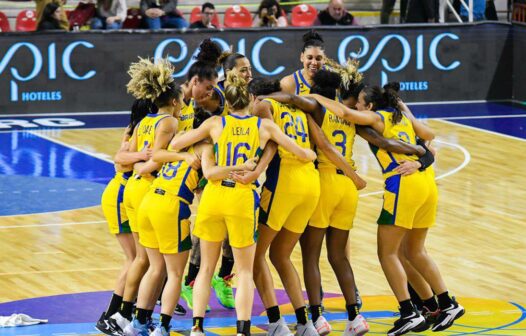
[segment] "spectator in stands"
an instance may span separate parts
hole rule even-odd
[[[60,22],[62,9],[57,3],[52,3],[47,4],[44,8],[41,19],[37,27],[37,31],[52,30],[65,30],[61,26]]]
[[[286,16],[284,16],[280,5],[276,0],[263,0],[260,4],[257,13],[254,18],[253,23],[253,27],[286,27],[288,24]]]
[[[206,29],[214,29],[218,28],[216,26],[212,24],[212,20],[216,12],[215,11],[215,7],[212,3],[208,2],[205,2],[201,7],[201,20],[196,21],[191,24],[189,28]]]
[[[396,0],[382,0],[381,18],[380,19],[381,24],[389,24],[389,18],[391,14],[393,11]],[[408,0],[401,0],[400,3],[400,23],[404,23],[405,21],[407,9],[407,4]]]
[[[318,26],[323,25],[358,25],[353,15],[348,12],[345,8],[342,0],[330,0],[328,7],[324,10],[320,11],[314,23],[314,25]]]
[[[67,16],[64,9],[63,10],[63,5],[65,5],[66,1],[58,0],[35,0],[36,6],[37,26],[37,28],[41,20],[44,10],[44,9],[49,3],[53,3],[57,4],[60,8],[60,23],[61,29],[68,30],[69,30],[69,24]]]
[[[480,21],[485,20],[486,2],[486,0],[473,0],[473,21]],[[468,10],[463,6],[461,6],[460,11],[460,15],[462,19],[465,23],[469,21],[469,17]]]
[[[148,28],[152,29],[171,28],[188,28],[188,23],[177,10],[177,0],[141,0],[140,4],[141,10],[145,17]]]
[[[411,0],[408,8],[405,23],[430,23],[437,22],[438,16],[438,0]]]
[[[127,7],[126,0],[97,0],[97,5],[96,16],[92,19],[91,24],[91,29],[102,29],[113,30],[122,28],[122,25],[126,18],[127,14]]]

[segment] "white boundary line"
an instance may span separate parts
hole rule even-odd
[[[466,116],[446,117],[436,117],[428,118],[426,119],[435,120],[467,120],[486,119],[490,119],[511,118],[515,118],[526,117],[526,114],[512,114],[508,115],[498,115],[492,116],[488,115],[478,116]]]
[[[467,166],[471,160],[471,156],[468,150],[467,150],[462,146],[458,144],[451,143],[440,140],[434,140],[434,142],[440,143],[449,146],[453,147],[461,151],[464,155],[464,159],[462,163],[457,167],[450,171],[444,173],[436,177],[435,180],[439,180],[455,174]],[[362,198],[370,196],[383,194],[385,192],[382,190],[380,191],[376,191],[363,194],[360,194],[359,197]]]
[[[7,117],[11,118],[16,117],[20,118],[27,117],[37,117],[46,116],[50,117],[57,116],[79,116],[102,115],[117,115],[130,114],[130,111],[104,111],[100,112],[72,112],[52,113],[30,114],[8,114],[4,115],[0,114],[1,118]]]
[[[29,133],[47,140],[78,151],[82,153],[93,157],[112,164],[113,166],[114,162],[113,161],[106,158],[96,153],[90,152],[72,145],[66,143],[57,139],[48,136],[40,133],[39,131],[28,131],[28,133]]]
[[[450,124],[456,126],[458,126],[486,133],[507,138],[521,141],[526,142],[526,139],[521,138],[505,134],[492,131],[480,128],[462,124],[451,121],[440,119],[434,119],[434,120]]]
[[[76,222],[62,223],[54,223],[40,224],[18,225],[4,226],[0,226],[0,230],[5,229],[16,229],[20,228],[49,227],[71,226],[78,225],[91,225],[105,223],[107,222],[103,220],[102,220],[97,221]]]

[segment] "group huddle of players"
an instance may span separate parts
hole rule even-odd
[[[109,306],[97,323],[97,329],[109,335],[169,335],[172,315],[185,312],[178,302],[181,295],[193,312],[192,336],[204,335],[205,319],[212,284],[221,305],[237,310],[237,335],[249,336],[255,286],[266,309],[269,336],[293,335],[280,312],[267,257],[275,268],[294,309],[297,321],[295,334],[302,336],[328,335],[332,325],[324,318],[319,263],[323,240],[326,239],[327,256],[344,296],[348,319],[343,336],[365,335],[370,327],[360,312],[361,302],[350,263],[348,238],[357,209],[358,193],[367,183],[356,172],[352,155],[356,133],[366,140],[378,161],[385,181],[384,200],[378,220],[378,257],[387,280],[400,306],[400,317],[386,334],[396,335],[427,330],[439,331],[449,328],[465,309],[451,297],[437,267],[424,248],[427,231],[435,222],[438,197],[433,167],[434,157],[430,142],[434,137],[433,131],[417,119],[398,96],[399,85],[391,83],[383,87],[365,85],[355,61],[339,64],[325,55],[322,36],[312,30],[303,37],[304,45],[299,57],[304,67],[279,81],[252,77],[250,61],[242,54],[221,51],[220,47],[209,39],[204,40],[183,84],[174,83],[173,66],[166,60],[141,60],[130,67],[127,89],[136,99],[120,148],[115,157],[116,176],[109,183],[102,197],[102,207],[110,229],[120,243],[126,258]],[[290,256],[299,240],[301,247],[305,286],[308,296],[308,310],[303,295],[301,282]],[[153,310],[159,296],[161,300],[160,324],[156,326],[152,321]],[[190,221],[194,195],[199,199],[195,222]],[[236,294],[232,290],[232,270],[236,266]],[[214,274],[220,254],[223,260],[218,274]],[[224,79],[219,81],[218,66],[223,68]],[[190,256],[188,275],[182,279]]]

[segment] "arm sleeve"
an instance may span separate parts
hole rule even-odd
[[[434,163],[434,157],[430,150],[429,150],[425,144],[425,141],[421,139],[417,139],[417,144],[423,146],[426,151],[426,153],[421,157],[417,160],[421,163],[421,168],[420,166],[419,171],[423,171]]]

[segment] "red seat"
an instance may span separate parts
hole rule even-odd
[[[515,21],[522,22],[526,22],[526,4],[514,3],[513,8],[512,20]]]
[[[142,20],[142,16],[141,12],[139,8],[129,8],[127,11],[127,15],[126,19],[123,23],[123,29],[136,29],[140,28]]]
[[[9,22],[7,17],[4,13],[0,11],[0,32],[7,32],[11,31]]]
[[[16,22],[16,31],[35,31],[36,29],[37,24],[36,19],[36,12],[33,10],[23,10],[17,15]]]
[[[238,5],[234,5],[226,10],[224,16],[224,26],[229,28],[233,28],[252,27],[252,15],[249,10],[245,7]]]
[[[312,26],[317,17],[318,12],[316,8],[310,5],[306,4],[301,4],[293,7],[291,18],[291,22],[292,26],[301,27],[305,27]]]
[[[196,7],[195,6],[191,12],[190,19],[190,23],[195,23],[193,22],[201,21],[201,7],[199,6]],[[213,17],[212,20],[212,24],[217,27],[221,27],[221,26],[217,12],[215,12]]]

